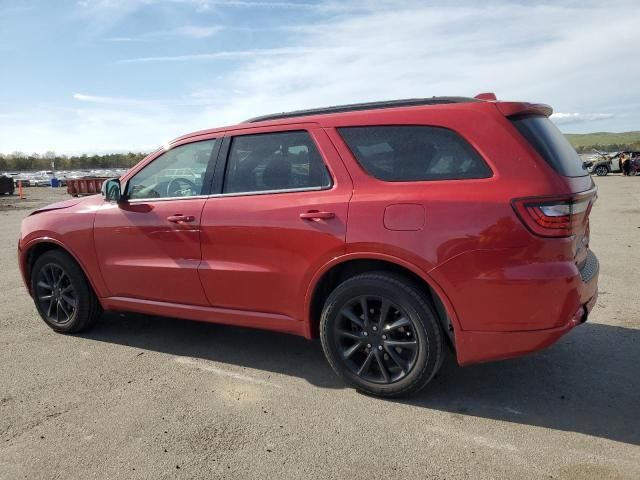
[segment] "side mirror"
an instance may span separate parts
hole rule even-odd
[[[124,200],[124,197],[122,193],[121,188],[120,180],[117,178],[113,178],[104,181],[102,185],[101,193],[105,200],[106,201],[111,201],[120,202]]]

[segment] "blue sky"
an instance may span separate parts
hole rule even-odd
[[[0,0],[0,152],[41,152],[52,150],[61,153],[149,150],[174,137],[193,130],[234,123],[255,115],[294,109],[371,100],[446,95],[470,95],[493,90],[501,99],[537,101],[551,104],[555,111],[554,120],[564,132],[640,130],[640,8],[633,1],[592,2],[588,0],[557,2],[440,1],[292,0],[288,1],[200,0],[69,0],[14,1]]]

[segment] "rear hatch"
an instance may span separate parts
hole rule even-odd
[[[513,200],[514,207],[519,216],[534,234],[545,237],[571,238],[573,258],[582,274],[590,262],[595,262],[595,256],[589,252],[589,214],[597,196],[593,182],[577,153],[565,137],[548,118],[551,112],[551,107],[523,104],[529,106],[519,110],[512,108],[507,116],[512,124],[541,158],[559,175],[563,177],[570,193],[549,197],[548,196]],[[590,280],[583,274],[584,281]]]

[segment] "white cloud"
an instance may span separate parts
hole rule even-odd
[[[139,41],[144,40],[140,37],[109,37],[104,39],[106,40],[104,41],[111,42],[128,42]]]
[[[439,7],[421,3],[406,3],[391,11],[373,9],[364,14],[350,15],[308,28],[301,37],[300,51],[277,57],[253,57],[237,70],[217,81],[209,82],[202,90],[224,86],[230,95],[207,115],[210,125],[237,121],[262,113],[361,101],[441,95],[473,95],[485,91],[495,91],[499,99],[546,102],[563,111],[593,110],[621,104],[640,95],[640,63],[628,61],[636,57],[640,34],[630,5],[600,7],[508,4],[497,3]],[[243,92],[234,96],[231,89]]]
[[[133,37],[109,37],[105,38],[105,41],[112,42],[125,42],[148,41],[156,39],[176,37],[181,37],[195,39],[204,39],[212,37],[219,33],[224,27],[217,25],[204,26],[192,25],[185,25],[174,28],[144,33]]]
[[[5,151],[42,152],[52,150],[61,153],[91,153],[115,151],[151,151],[161,145],[168,139],[174,138],[183,133],[183,129],[195,130],[198,126],[186,112],[182,114],[162,106],[146,105],[117,105],[84,103],[76,108],[46,105],[33,107],[8,116],[0,116],[0,145],[8,147]]]
[[[259,114],[353,102],[438,95],[474,95],[480,92],[495,91],[499,99],[550,103],[559,113],[553,119],[566,129],[587,128],[592,123],[603,129],[634,130],[640,123],[636,100],[640,97],[640,62],[635,61],[640,40],[635,2],[557,2],[544,4],[517,2],[477,1],[440,3],[409,0],[402,2],[321,2],[315,8],[323,13],[312,26],[288,25],[296,33],[277,35],[273,48],[230,50],[125,58],[111,70],[121,68],[122,75],[132,74],[133,64],[172,62],[200,62],[235,59],[213,73],[190,77],[188,83],[177,82],[165,99],[130,98],[131,93],[104,95],[74,94],[77,105],[67,108],[48,106],[17,113],[18,119],[0,115],[0,146],[9,149],[103,150],[108,149],[149,148],[188,131],[234,123]],[[136,9],[149,5],[152,0],[99,0],[86,8],[110,8],[117,12],[104,16],[103,32]],[[226,2],[180,0],[199,8],[220,6],[251,7],[253,2]],[[269,2],[284,7],[290,2]]]
[[[89,95],[78,93],[73,93],[72,98],[81,102],[93,103],[97,104],[110,105],[147,105],[150,103],[148,101],[137,99],[118,97],[110,97]]]
[[[222,30],[222,26],[207,26],[185,25],[186,26],[178,27],[168,33],[171,35],[177,35],[199,39],[208,38],[216,34]]]
[[[255,49],[250,50],[224,51],[220,51],[211,53],[186,55],[170,56],[141,57],[121,60],[116,63],[145,63],[200,61],[205,61],[235,58],[247,58],[266,57],[283,56],[308,53],[315,51],[311,49],[297,48],[293,47],[291,48]]]
[[[561,125],[565,125],[570,124],[591,122],[614,118],[616,116],[611,113],[579,113],[575,112],[569,113],[563,113],[560,112],[552,114],[551,118],[556,124]]]
[[[215,6],[242,7],[249,8],[249,7],[272,8],[312,8],[316,5],[310,3],[279,1],[255,1],[233,0],[202,0],[198,2],[194,2],[208,7]]]
[[[264,8],[315,8],[318,4],[300,1],[301,2],[286,1],[271,1],[267,0],[263,1],[227,0],[81,0],[77,2],[80,7],[87,9],[112,9],[133,8],[135,9],[155,4],[168,3],[184,4],[191,5],[201,10],[216,7]]]

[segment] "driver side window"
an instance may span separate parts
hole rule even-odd
[[[185,197],[191,197],[205,194],[205,175],[217,140],[212,139],[204,141],[187,144],[173,148],[154,160],[133,176],[129,181],[127,187],[127,195],[130,200],[143,199]]]

